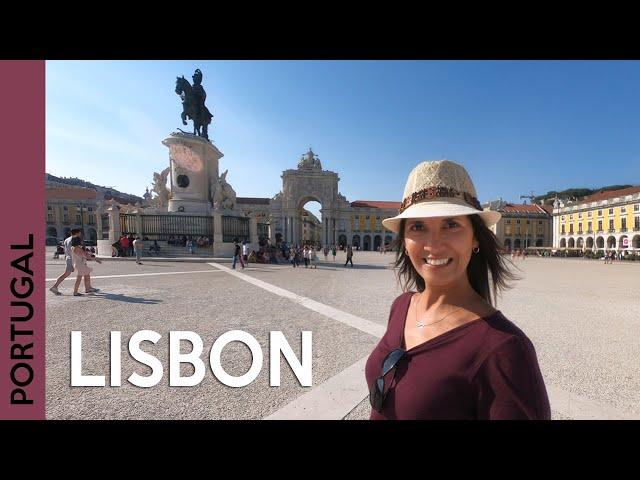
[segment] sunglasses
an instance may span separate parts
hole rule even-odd
[[[393,374],[389,383],[391,386],[395,377],[396,367],[398,363],[405,356],[406,351],[400,348],[398,348],[390,352],[384,359],[382,367],[382,374],[374,382],[371,388],[369,397],[370,403],[373,409],[380,413],[382,412],[382,407],[385,399],[388,393],[385,389],[385,378],[391,370],[393,370]]]

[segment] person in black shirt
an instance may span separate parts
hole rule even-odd
[[[239,260],[242,267],[244,270],[245,266],[242,257],[241,252],[241,248],[238,242],[238,238],[234,239],[234,249],[233,262],[232,269],[236,269],[236,264],[238,260]]]

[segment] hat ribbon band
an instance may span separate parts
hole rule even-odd
[[[466,192],[461,192],[449,187],[437,186],[431,186],[413,193],[404,199],[399,210],[400,214],[410,206],[428,199],[452,197],[457,198],[462,198],[464,201],[478,210],[482,210],[481,206],[477,198]]]

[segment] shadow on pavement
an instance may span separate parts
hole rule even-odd
[[[103,299],[116,301],[120,301],[129,303],[148,304],[158,304],[163,302],[161,300],[147,299],[144,298],[127,296],[122,294],[106,293],[101,292],[90,295],[86,295],[86,297]]]
[[[370,269],[368,270],[392,269],[392,266],[382,265],[358,264],[354,262],[354,267],[352,268],[350,264],[345,267],[344,264],[340,264],[332,265],[329,264],[325,265],[319,265],[319,268],[335,270],[352,269],[357,270]]]

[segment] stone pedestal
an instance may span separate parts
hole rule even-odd
[[[252,216],[251,218],[250,216],[249,227],[249,241],[252,247],[256,249],[258,248],[259,238],[258,239],[257,224],[257,218]]]
[[[191,134],[179,133],[173,133],[161,143],[169,148],[170,158],[170,197],[168,207],[168,212],[180,212],[208,215],[212,212],[211,197],[212,188],[216,185],[219,173],[218,163],[223,154],[211,143],[205,139]]]
[[[121,235],[120,220],[120,209],[117,205],[113,205],[107,209],[109,217],[109,241],[112,243],[118,241]]]
[[[111,257],[112,249],[112,242],[108,240],[97,240],[96,244],[96,256],[103,258],[107,258]]]
[[[221,242],[219,243],[214,243],[213,252],[214,256],[219,257],[225,257],[232,258],[234,253],[235,247],[234,243],[225,243]]]

